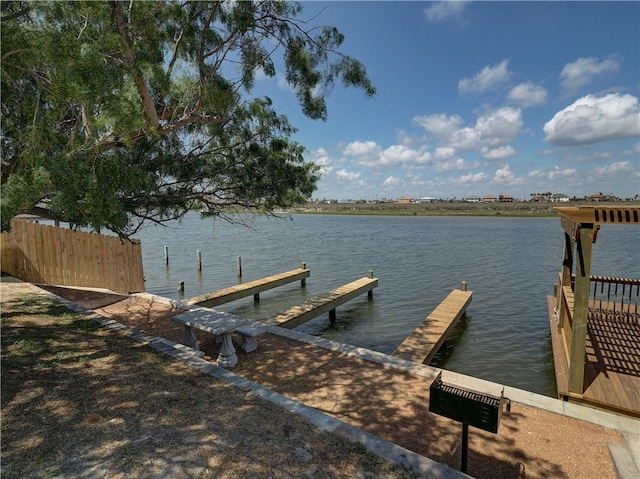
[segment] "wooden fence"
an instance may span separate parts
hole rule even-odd
[[[43,284],[105,288],[113,291],[127,293],[144,291],[144,280],[140,240],[122,240],[118,237],[85,232],[27,221],[13,219],[11,232],[3,232],[0,238],[0,258],[2,271],[24,281]]]

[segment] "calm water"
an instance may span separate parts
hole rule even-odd
[[[517,218],[431,217],[297,215],[284,219],[243,216],[249,227],[231,225],[219,219],[202,220],[194,213],[170,229],[154,227],[141,232],[146,291],[178,299],[177,284],[184,280],[186,298],[239,283],[236,258],[242,257],[243,282],[296,268],[304,261],[311,272],[305,289],[294,283],[261,294],[261,302],[254,304],[252,296],[219,308],[237,315],[253,319],[265,318],[312,297],[364,276],[371,268],[380,281],[370,302],[365,295],[337,308],[337,322],[333,326],[325,315],[297,328],[306,333],[390,354],[463,279],[474,294],[466,315],[432,364],[451,370],[547,395],[556,395],[546,301],[562,263],[563,231],[557,218],[522,219]],[[640,228],[604,224],[594,245],[592,274],[631,277],[640,277]],[[197,270],[197,249],[202,253],[202,273]],[[164,245],[169,247],[169,267],[164,262]],[[626,254],[611,254],[616,243]]]

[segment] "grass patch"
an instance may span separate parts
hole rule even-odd
[[[60,304],[45,297],[7,298],[3,289],[1,373],[2,479],[24,478],[73,477],[145,478],[150,476],[211,478],[284,477],[344,478],[361,477],[409,478],[413,475],[337,435],[320,432],[297,415],[229,386],[128,338],[100,327],[83,316],[69,311]]]

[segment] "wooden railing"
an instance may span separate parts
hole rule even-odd
[[[636,324],[640,323],[640,279],[619,278],[599,276],[590,276],[588,314],[587,319],[594,319],[630,322]],[[573,325],[574,301],[574,285],[575,277],[572,276],[571,285],[562,285],[561,276],[559,282],[560,286],[556,294],[556,311],[558,323],[558,328],[561,332],[568,361],[571,353],[571,333]]]
[[[589,317],[600,319],[625,321],[637,324],[640,322],[640,309],[639,305],[640,283],[640,279],[617,278],[600,276],[590,276],[590,292]]]
[[[141,245],[138,240],[123,240],[118,237],[85,232],[22,220],[13,220],[11,232],[3,232],[0,238],[0,255],[2,271],[24,281],[43,284],[105,288],[113,291],[127,293],[144,291],[144,279],[142,262]]]

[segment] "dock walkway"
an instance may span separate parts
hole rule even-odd
[[[301,285],[304,286],[306,278],[310,277],[310,271],[303,262],[300,268],[233,286],[212,292],[190,298],[184,301],[186,304],[203,306],[210,308],[246,297],[253,295],[255,301],[259,301],[259,293],[271,289],[299,280],[301,281]]]
[[[285,328],[292,329],[302,324],[327,312],[329,312],[331,320],[335,320],[335,308],[366,292],[371,296],[374,288],[378,286],[378,279],[373,277],[373,273],[371,270],[367,276],[337,288],[327,293],[317,296],[265,320],[265,322],[271,323]]]
[[[397,348],[392,355],[407,360],[422,364],[430,361],[444,342],[448,333],[452,330],[457,321],[461,318],[472,298],[472,291],[454,289],[438,306]]]

